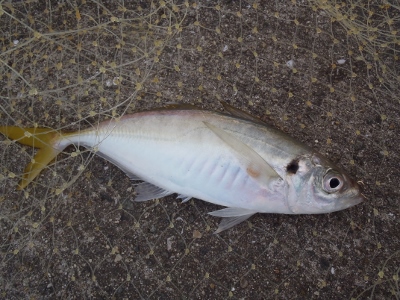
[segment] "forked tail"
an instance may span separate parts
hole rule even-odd
[[[39,149],[37,153],[25,168],[23,177],[20,182],[17,189],[20,190],[24,188],[39,175],[39,174],[63,149],[66,145],[60,149],[59,143],[63,138],[62,134],[55,130],[44,128],[24,128],[12,126],[0,126],[0,133],[1,133],[11,139],[16,141],[21,144],[33,147]]]

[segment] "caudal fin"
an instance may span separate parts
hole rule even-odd
[[[25,168],[23,177],[20,182],[17,189],[20,190],[24,188],[37,177],[42,170],[63,150],[58,148],[57,146],[62,137],[61,133],[52,129],[42,128],[24,128],[12,126],[0,126],[0,133],[15,141],[22,144],[40,149],[30,162]]]

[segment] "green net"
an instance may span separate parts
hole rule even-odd
[[[113,165],[81,148],[69,147],[24,191],[15,190],[26,164],[32,160],[35,150],[0,136],[0,298],[9,299],[143,299],[294,299],[399,299],[400,245],[400,212],[399,208],[400,78],[400,5],[398,1],[216,1],[22,1],[0,1],[0,125],[77,130],[139,110],[159,107],[168,102],[189,103],[208,109],[221,110],[220,99],[251,113],[318,150],[331,160],[341,165],[362,182],[367,201],[349,210],[325,215],[256,215],[246,222],[218,235],[212,235],[220,220],[206,214],[219,207],[199,200],[182,203],[173,196],[142,203],[133,203],[134,187],[127,176]]]

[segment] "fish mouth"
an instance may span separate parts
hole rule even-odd
[[[347,180],[348,180],[350,184],[350,188],[346,191],[347,197],[345,195],[344,198],[337,204],[342,205],[342,209],[350,208],[350,207],[354,206],[363,202],[366,198],[361,192],[361,188],[359,184],[354,179],[350,178],[347,176],[345,176]]]
[[[366,199],[363,194],[359,194],[359,195],[348,198],[341,200],[337,203],[337,206],[338,210],[346,209],[361,203]]]

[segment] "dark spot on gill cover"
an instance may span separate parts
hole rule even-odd
[[[294,159],[287,165],[286,170],[287,172],[292,174],[296,174],[299,168],[299,159],[295,158],[297,159]]]

